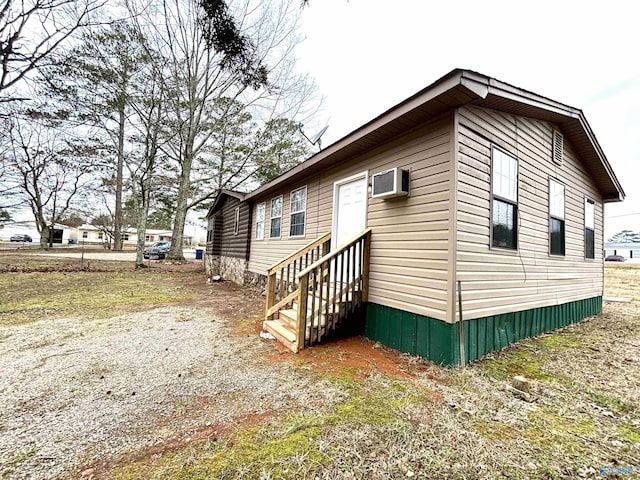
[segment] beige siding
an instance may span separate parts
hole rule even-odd
[[[367,226],[372,228],[371,271],[369,301],[443,320],[447,318],[447,294],[449,243],[448,234],[452,155],[453,117],[449,116],[437,122],[419,129],[362,157],[307,179],[307,205],[306,234],[304,239],[289,239],[289,192],[302,184],[291,185],[281,192],[284,196],[283,235],[281,239],[269,239],[270,200],[276,193],[255,201],[254,206],[263,201],[267,201],[265,228],[265,240],[255,240],[255,221],[253,226],[249,270],[264,274],[269,266],[332,228],[332,213],[334,190],[334,182],[365,171],[370,175],[394,167],[410,169],[411,193],[409,198],[390,200],[368,199]]]
[[[457,279],[462,281],[464,318],[468,319],[556,304],[602,295],[603,280],[602,249],[602,199],[565,137],[564,165],[559,166],[551,161],[552,124],[475,107],[467,107],[459,110],[458,140],[459,144],[458,163],[457,254]],[[490,161],[492,145],[498,146],[516,156],[519,164],[518,252],[490,248]],[[548,188],[550,176],[565,184],[565,222],[566,256],[558,257],[549,255],[549,235]],[[596,202],[595,260],[584,259],[584,200],[586,196]]]

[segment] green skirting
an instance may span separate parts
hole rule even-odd
[[[538,335],[579,321],[585,318],[599,314],[602,310],[602,297],[600,296],[555,306],[544,307],[464,321],[466,362],[475,360],[489,352],[499,350],[520,339]],[[459,337],[457,324],[452,325],[432,318],[380,305],[368,303],[366,312],[365,335],[373,340],[403,352],[421,356],[438,364],[452,365],[459,364]]]

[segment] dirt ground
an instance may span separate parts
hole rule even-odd
[[[198,264],[169,265],[157,262],[139,273],[121,263],[95,261],[89,272],[79,269],[75,259],[48,259],[0,254],[0,292],[0,477],[10,479],[69,478],[118,479],[149,478],[341,478],[626,478],[640,475],[640,268],[617,266],[606,269],[606,296],[631,298],[631,302],[605,302],[603,315],[490,355],[465,369],[440,367],[381,346],[361,337],[339,339],[293,354],[275,342],[259,338],[263,300],[260,292],[226,283],[206,284]],[[513,375],[524,375],[530,383],[528,393],[512,388]],[[110,306],[112,290],[117,290],[118,305]]]

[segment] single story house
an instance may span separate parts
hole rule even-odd
[[[604,248],[605,250],[605,256],[614,255],[618,255],[623,257],[628,260],[632,259],[636,260],[640,259],[640,242],[605,242]]]
[[[17,221],[9,222],[0,227],[0,240],[4,240],[8,241],[10,237],[16,234],[25,234],[31,236],[33,245],[40,243],[40,235],[38,232],[35,221],[29,220]],[[75,242],[77,238],[78,232],[76,228],[57,223],[53,226],[51,239],[53,244],[67,244],[71,242]]]
[[[221,245],[240,235],[249,245],[248,252],[233,252],[246,260],[246,275],[266,279],[266,307],[264,327],[294,352],[318,342],[335,331],[362,323],[365,335],[388,346],[447,365],[470,361],[519,340],[601,313],[603,289],[603,203],[623,201],[622,188],[582,111],[479,73],[456,69],[269,183],[240,198],[222,200],[249,208],[250,229],[222,229]],[[211,238],[213,251],[217,250],[215,235]]]
[[[77,228],[77,242],[87,244],[108,244],[112,242],[104,230],[90,224],[83,224]],[[145,233],[145,244],[151,244],[160,241],[166,241],[171,242],[172,234],[172,230],[154,229],[147,229]],[[137,245],[137,232],[135,228],[125,228],[122,232],[123,246],[134,247]],[[193,236],[185,234],[183,237],[183,245],[189,247],[193,245]]]
[[[223,189],[218,192],[214,202],[207,213],[207,231],[206,254],[204,262],[207,276],[212,277],[217,275],[241,284],[245,283],[245,275],[247,271],[249,255],[251,226],[251,210],[249,202],[243,202],[245,194],[229,190]]]

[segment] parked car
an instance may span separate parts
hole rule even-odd
[[[618,255],[610,255],[605,258],[605,261],[612,262],[624,262],[625,260],[626,259],[622,256]]]
[[[163,259],[167,257],[171,245],[170,242],[156,242],[150,246],[144,249],[143,253],[144,259]]]
[[[15,234],[10,237],[10,241],[13,242],[32,242],[32,237],[28,235],[24,234]]]

